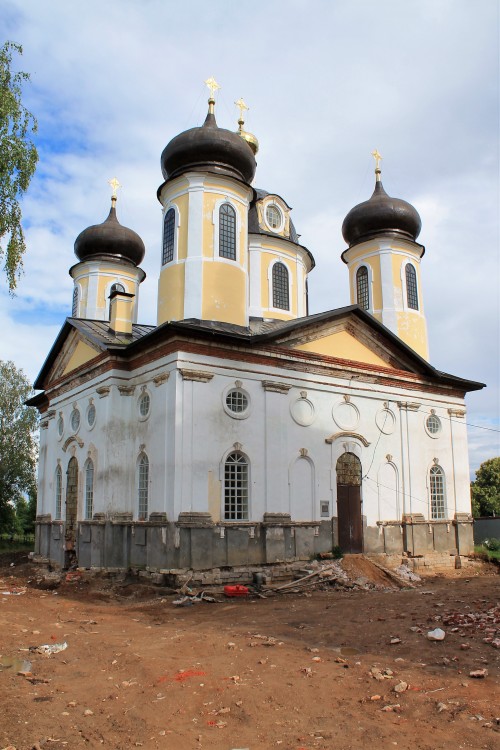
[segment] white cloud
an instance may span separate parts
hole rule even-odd
[[[15,302],[0,291],[1,353],[36,374],[70,305],[74,239],[85,226],[103,221],[110,207],[107,179],[116,174],[124,186],[118,202],[118,219],[141,234],[148,250],[144,265],[148,278],[141,288],[140,319],[154,323],[161,226],[155,188],[162,182],[158,157],[171,136],[202,121],[206,110],[205,78],[213,73],[222,85],[216,113],[221,126],[237,128],[234,101],[242,94],[250,106],[246,126],[260,138],[256,185],[280,193],[294,208],[293,218],[302,241],[316,257],[317,267],[310,279],[311,312],[349,303],[346,270],[339,256],[345,247],[341,234],[342,219],[353,205],[369,197],[374,186],[370,151],[377,146],[383,155],[383,180],[387,192],[416,204],[424,223],[420,239],[427,247],[422,270],[432,361],[438,368],[489,384],[487,389],[469,396],[469,421],[494,420],[498,415],[498,48],[498,5],[496,1],[436,0],[359,0],[355,3],[316,0],[270,1],[252,8],[229,2],[172,4],[161,0],[70,3],[59,0],[7,0],[2,7],[5,37],[24,44],[24,54],[17,66],[31,72],[32,84],[25,89],[26,102],[39,118],[41,162],[24,204],[29,250]],[[490,451],[495,433],[484,431],[484,438],[470,437],[474,457]]]

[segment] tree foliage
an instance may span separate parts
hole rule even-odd
[[[476,480],[471,483],[472,505],[473,514],[475,517],[482,516],[500,516],[500,457],[495,457],[482,463],[476,473]]]
[[[25,406],[24,402],[33,394],[33,389],[22,370],[16,368],[12,362],[0,360],[0,530],[10,532],[16,528],[18,517],[23,519],[23,528],[29,526],[28,515],[33,515],[34,501],[36,494],[37,437],[38,415],[34,408]],[[16,507],[19,512],[16,516]]]
[[[37,150],[30,137],[37,129],[36,119],[23,105],[21,100],[23,83],[30,79],[29,73],[11,71],[13,51],[22,55],[22,46],[8,41],[0,49],[0,259],[4,261],[4,269],[6,274],[9,291],[13,295],[22,267],[22,260],[26,247],[21,221],[22,215],[19,201],[27,189],[35,171],[38,158]]]

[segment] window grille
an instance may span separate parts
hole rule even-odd
[[[280,228],[282,221],[282,216],[280,210],[274,205],[272,204],[267,206],[266,211],[266,220],[269,226],[274,230],[276,230]]]
[[[248,407],[248,399],[244,392],[238,389],[234,389],[227,393],[226,400],[226,405],[228,409],[232,412],[237,413],[241,413],[245,412]]]
[[[287,267],[283,263],[279,262],[274,264],[272,271],[273,299],[273,307],[286,310],[290,310],[289,291],[289,276]]]
[[[94,477],[94,466],[92,460],[88,459],[85,468],[85,519],[92,519],[93,513],[93,499]]]
[[[78,288],[76,285],[73,292],[72,307],[72,317],[76,317],[78,314],[78,309],[79,295]]]
[[[71,425],[73,432],[77,432],[80,426],[80,413],[78,409],[74,409],[71,414]]]
[[[58,465],[56,469],[55,484],[56,484],[55,491],[55,516],[56,520],[60,520],[62,515],[62,468]]]
[[[410,264],[407,264],[405,269],[406,281],[407,302],[408,308],[419,310],[418,302],[417,281],[416,272],[414,266]]]
[[[355,454],[348,452],[346,452],[339,457],[336,465],[337,483],[342,485],[357,486],[361,486],[362,479],[361,462]]]
[[[426,420],[426,424],[428,432],[434,435],[438,434],[441,429],[441,422],[438,417],[434,415],[430,415]]]
[[[369,309],[369,288],[368,271],[365,265],[358,269],[356,276],[357,300],[357,304],[361,306],[362,309],[367,310]]]
[[[224,516],[225,520],[244,520],[248,519],[248,463],[245,457],[239,452],[233,452],[227,458],[225,463],[224,480]]]
[[[138,516],[139,520],[146,520],[148,515],[149,476],[149,462],[146,455],[142,455],[139,462],[138,471]]]
[[[125,291],[125,287],[120,283],[113,283],[110,289],[110,296],[113,292],[117,292],[124,293]]]
[[[236,213],[233,207],[226,203],[221,206],[219,213],[219,256],[236,261]]]
[[[149,413],[150,409],[150,395],[146,392],[141,395],[139,402],[139,412],[142,417],[147,417]]]
[[[435,465],[430,470],[430,489],[431,511],[431,517],[433,520],[437,520],[446,518],[445,497],[445,477],[443,469],[439,466]]]
[[[175,210],[171,207],[165,215],[164,221],[163,244],[162,265],[172,261],[174,257],[175,218]]]
[[[96,408],[94,404],[90,404],[87,411],[87,422],[89,427],[93,427],[96,417]]]

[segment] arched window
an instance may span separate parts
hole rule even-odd
[[[55,476],[55,519],[60,520],[62,516],[62,470],[59,464],[56,469]]]
[[[249,468],[247,460],[244,455],[237,451],[229,454],[226,460],[224,468],[224,520],[244,520],[248,519],[248,490]]]
[[[146,454],[142,454],[138,463],[138,516],[139,520],[146,520],[148,515],[149,483],[149,461]]]
[[[437,520],[446,518],[446,498],[445,475],[443,470],[439,465],[434,465],[430,470],[429,482],[430,492],[431,516],[432,520]]]
[[[162,265],[172,261],[174,257],[175,218],[175,210],[171,207],[166,213],[164,219],[163,242]]]
[[[110,296],[113,292],[117,292],[124,293],[125,291],[125,287],[120,283],[113,283],[110,289]]]
[[[219,256],[236,261],[236,214],[235,209],[229,204],[225,203],[220,207],[219,214]]]
[[[361,309],[368,310],[370,305],[369,294],[369,287],[368,270],[366,266],[361,266],[356,273],[357,304],[361,306]]]
[[[72,306],[72,317],[77,317],[78,313],[79,293],[77,285],[76,287],[75,285],[73,293]]]
[[[412,264],[408,263],[405,268],[406,284],[407,304],[408,308],[419,310],[418,303],[417,280],[415,268]]]
[[[289,275],[287,267],[283,263],[279,262],[274,264],[272,271],[273,307],[286,310],[290,310],[289,289]]]
[[[88,459],[85,464],[85,519],[92,519],[93,513],[93,501],[94,479],[94,466],[92,460]]]

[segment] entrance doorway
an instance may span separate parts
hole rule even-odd
[[[346,452],[338,459],[336,467],[337,479],[337,509],[339,544],[342,551],[346,553],[362,553],[363,545],[361,503],[361,480],[362,476],[361,463],[355,454]]]
[[[68,463],[67,476],[65,527],[65,567],[69,567],[76,562],[76,553],[75,549],[77,520],[78,516],[78,462],[76,457],[72,457]]]

